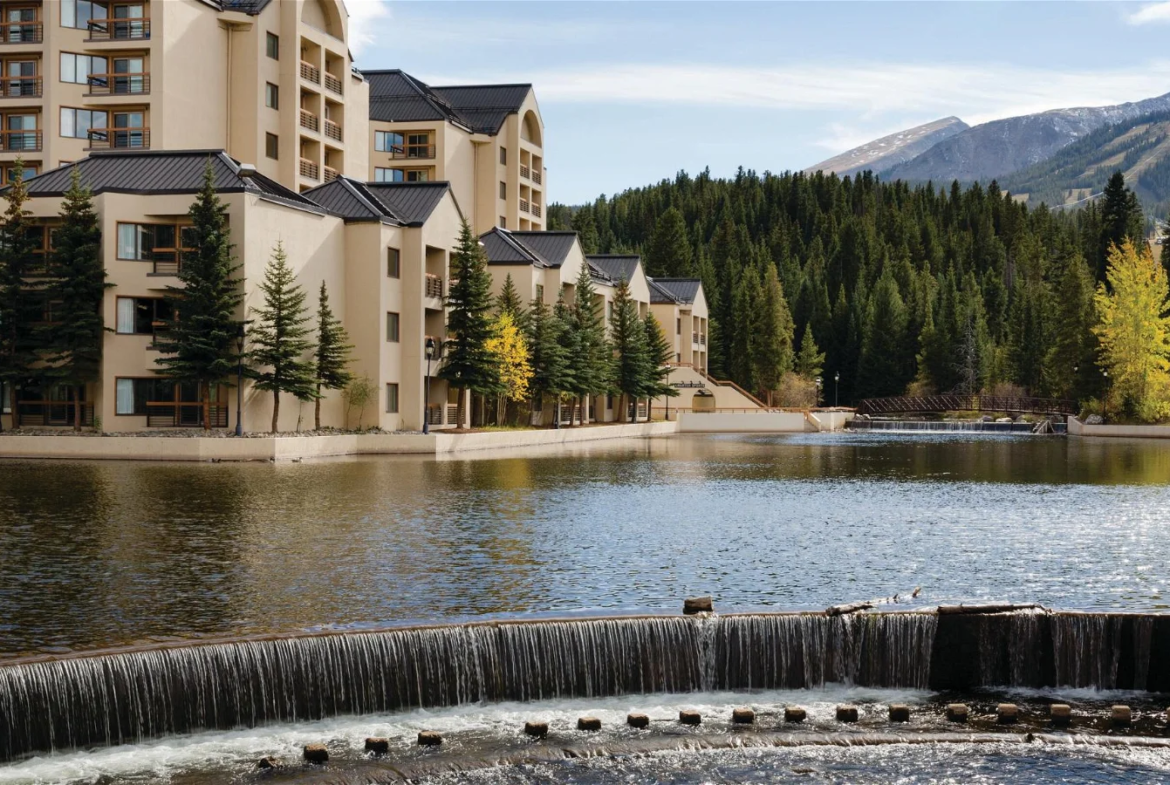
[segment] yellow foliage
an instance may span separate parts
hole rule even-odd
[[[1127,240],[1121,247],[1111,247],[1107,272],[1108,289],[1104,284],[1099,285],[1094,299],[1101,322],[1093,329],[1100,341],[1102,366],[1110,373],[1113,394],[1135,406],[1139,416],[1146,420],[1159,420],[1170,414],[1170,318],[1167,314],[1168,283],[1165,271],[1145,247],[1140,252]]]
[[[496,356],[499,367],[499,376],[504,389],[504,396],[510,401],[520,401],[527,398],[533,373],[528,360],[529,355],[526,340],[510,314],[505,313],[496,318],[494,336],[485,343],[486,350]]]

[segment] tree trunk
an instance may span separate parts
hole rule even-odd
[[[457,412],[456,423],[457,429],[463,429],[464,425],[465,409],[465,397],[463,388],[456,388],[457,396]]]
[[[316,388],[317,396],[315,400],[315,430],[319,431],[321,428],[321,386],[319,383]]]
[[[74,424],[74,431],[81,431],[81,410],[79,390],[77,386],[72,386],[72,393],[75,423]]]
[[[13,430],[20,428],[19,413],[17,402],[17,392],[15,382],[9,384],[9,391],[11,414],[11,421]]]
[[[211,427],[210,424],[210,383],[205,383],[201,382],[200,386],[203,417],[203,427],[205,431],[209,431]]]
[[[618,423],[626,423],[628,416],[628,404],[625,392],[619,394],[619,400]]]
[[[273,391],[274,400],[271,427],[271,433],[275,435],[277,433],[280,407],[280,396],[279,391]]]

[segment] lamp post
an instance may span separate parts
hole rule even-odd
[[[1105,379],[1105,388],[1103,396],[1103,410],[1102,421],[1107,422],[1107,417],[1108,401],[1110,389],[1109,382],[1109,374],[1107,370],[1103,370],[1102,372]]]
[[[436,343],[433,337],[427,336],[425,342],[425,354],[427,362],[426,379],[426,384],[424,396],[424,410],[423,433],[429,435],[429,402],[431,382],[431,363],[435,355],[436,349]]]
[[[835,389],[834,408],[838,408],[839,404],[839,386],[840,374],[837,370],[834,377],[835,385]]]
[[[242,402],[243,390],[242,386],[243,368],[243,356],[245,341],[245,322],[240,322],[238,326],[238,330],[236,338],[237,358],[237,419],[235,433],[237,437],[243,437],[242,416]]]
[[[821,400],[821,394],[823,383],[823,379],[819,376],[814,379],[817,391],[815,404],[819,407]]]

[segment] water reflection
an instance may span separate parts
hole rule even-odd
[[[713,592],[725,608],[808,608],[924,587],[923,602],[1009,598],[1066,607],[1153,609],[1163,607],[1170,556],[1163,514],[1170,497],[1170,449],[1157,442],[941,434],[883,435],[685,437],[581,446],[575,450],[437,459],[386,458],[285,465],[0,462],[0,653],[125,643],[157,636],[237,633],[509,614],[670,609],[688,592]]]

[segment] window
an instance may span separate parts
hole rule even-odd
[[[388,312],[386,326],[386,338],[387,342],[399,343],[399,314]]]
[[[612,410],[614,405],[614,396],[611,394],[606,394],[606,410]]]
[[[544,302],[544,286],[538,283],[535,288],[536,294],[536,298],[537,302]]]
[[[279,149],[279,141],[277,135],[270,133],[266,133],[265,138],[265,142],[266,156],[271,159],[276,160],[278,159]]]
[[[404,178],[402,169],[385,168],[377,167],[375,170],[375,182],[402,182]]]
[[[116,405],[115,414],[121,416],[146,416],[149,412],[148,402],[170,402],[175,400],[176,385],[173,381],[152,377],[146,378],[116,378]],[[180,396],[186,398],[191,396]]]
[[[169,302],[161,298],[147,298],[117,297],[116,302],[116,334],[155,335],[161,330],[165,328],[165,323],[173,318],[173,311]]]
[[[506,229],[507,227],[506,221],[506,217],[502,216],[499,217],[499,222],[500,228],[502,228]]]
[[[266,35],[267,56],[272,59],[277,60],[279,59],[279,37],[269,31]]]
[[[270,83],[266,83],[265,91],[266,107],[279,110],[279,91],[277,85]]]
[[[505,165],[507,164],[507,157],[506,148],[501,146],[500,149],[500,164]]]
[[[184,253],[194,250],[195,241],[192,226],[176,224],[140,224],[118,223],[117,259],[121,260],[142,261],[167,262],[178,263]]]
[[[4,180],[4,184],[9,184],[15,181],[16,173],[16,166],[6,166],[3,172]],[[27,181],[38,174],[38,168],[34,166],[25,165],[22,171],[22,180]]]
[[[406,158],[429,158],[433,157],[429,133],[416,133],[407,135]]]
[[[681,363],[681,353],[676,353],[676,363],[682,364]]]
[[[386,383],[386,413],[394,414],[399,412],[398,383]]]
[[[506,186],[506,182],[499,182],[499,198],[503,200],[507,198]]]
[[[70,138],[89,139],[91,130],[108,128],[108,115],[107,111],[78,109],[62,107],[60,111],[60,136]]]
[[[676,318],[676,334],[680,335],[682,334],[681,323],[681,317]]]
[[[61,0],[61,26],[78,29],[88,29],[90,20],[106,19],[109,15],[106,4],[89,0]]]
[[[103,57],[84,55],[62,52],[60,56],[60,81],[66,83],[89,84],[91,74],[104,74],[108,72],[108,60]]]
[[[397,152],[401,153],[403,148],[403,135],[395,132],[375,131],[375,150],[381,152]]]
[[[6,382],[0,382],[0,414],[10,414],[12,410],[11,407],[11,394],[9,384]]]
[[[393,248],[387,248],[387,276],[390,278],[400,278],[400,250]]]
[[[429,175],[427,170],[405,170],[405,178],[407,182],[427,182],[429,179]]]
[[[5,127],[7,131],[6,138],[6,147],[7,151],[40,150],[40,135],[37,130],[38,114],[10,114],[6,116]]]

